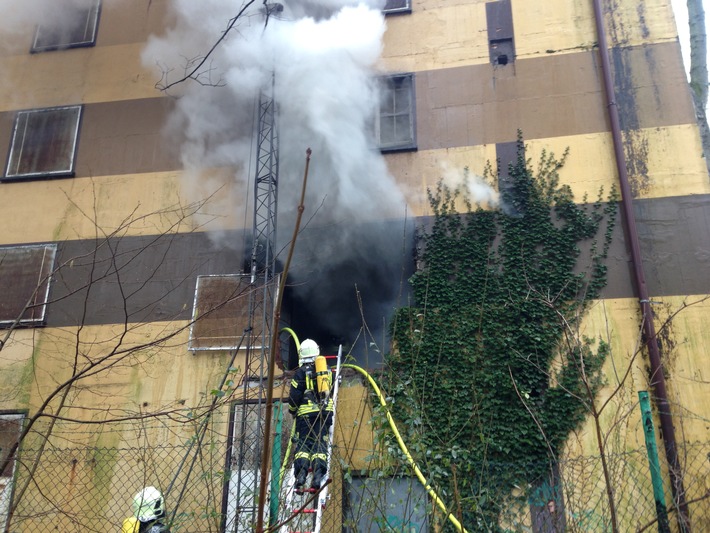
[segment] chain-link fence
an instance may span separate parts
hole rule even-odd
[[[259,478],[258,468],[244,469],[237,477],[234,446],[229,446],[229,432],[210,431],[202,440],[191,438],[178,445],[164,443],[133,447],[67,447],[21,448],[14,465],[14,477],[6,476],[2,501],[9,532],[94,532],[121,531],[122,520],[131,515],[131,499],[143,487],[152,485],[165,492],[166,518],[172,532],[252,532],[257,501],[251,483]],[[612,532],[612,509],[619,531],[658,531],[656,506],[645,448],[620,453],[606,455],[611,491],[609,495],[600,456],[586,456],[561,460],[550,472],[550,476],[519,490],[507,500],[496,524],[463,521],[467,531],[570,532]],[[436,530],[445,520],[422,485],[406,467],[378,469],[371,466],[377,463],[371,447],[354,438],[342,439],[342,432],[334,448],[327,502],[322,513],[320,532],[396,531],[410,533]],[[710,442],[686,443],[681,449],[684,483],[693,532],[710,531]],[[266,523],[289,522],[273,529],[279,533],[315,531],[316,513],[295,511],[312,509],[317,496],[309,493],[290,500],[281,491],[278,511],[269,521],[270,502],[265,503]],[[662,472],[670,531],[677,531],[677,514],[666,472]],[[480,465],[481,474],[490,476],[506,470],[505,464]],[[456,499],[482,497],[478,495],[441,495],[456,513]],[[290,418],[285,417],[282,454],[287,449]],[[239,479],[245,489],[238,495]]]

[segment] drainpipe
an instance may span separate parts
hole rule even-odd
[[[616,104],[607,44],[604,19],[600,0],[593,0],[596,25],[606,96],[608,101],[607,105],[620,184],[622,216],[626,225],[631,252],[635,283],[642,319],[643,337],[648,351],[651,370],[651,385],[653,389],[655,403],[658,410],[661,429],[674,499],[678,511],[677,516],[680,533],[690,533],[690,520],[678,455],[674,428],[666,388],[665,379],[658,341],[656,334],[642,260],[627,171],[625,153],[623,147],[618,108]]]

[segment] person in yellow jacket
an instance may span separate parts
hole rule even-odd
[[[139,520],[135,517],[129,517],[124,520],[122,526],[121,533],[139,533]]]
[[[300,493],[304,490],[309,467],[313,470],[311,489],[316,490],[320,488],[327,471],[327,441],[333,417],[333,405],[330,390],[318,392],[315,365],[316,358],[321,354],[316,342],[307,338],[301,343],[299,353],[299,367],[292,378],[289,394],[289,412],[295,417],[296,429],[296,440],[294,470],[296,491]]]

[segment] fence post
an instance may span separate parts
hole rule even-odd
[[[649,463],[658,523],[658,529],[659,533],[670,533],[670,530],[661,474],[653,418],[648,391],[638,391],[645,441]]]
[[[269,526],[275,525],[278,521],[278,513],[280,489],[281,453],[281,436],[282,430],[283,408],[282,402],[279,402],[279,408],[275,411],[274,416],[276,420],[276,428],[273,442],[272,459],[272,472],[271,481],[269,519]]]

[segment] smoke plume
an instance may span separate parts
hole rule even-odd
[[[293,321],[301,337],[314,335],[321,344],[353,343],[364,318],[381,341],[383,321],[395,305],[404,266],[411,261],[407,240],[412,236],[404,221],[405,201],[372,139],[371,121],[379,103],[375,82],[385,26],[380,1],[367,3],[341,0],[303,0],[285,3],[277,9],[270,5],[268,21],[262,2],[254,2],[246,9],[192,80],[172,87],[169,92],[177,96],[176,111],[167,128],[180,148],[182,162],[194,191],[209,189],[209,168],[228,167],[235,169],[232,179],[244,196],[240,203],[232,199],[220,209],[243,211],[252,191],[256,102],[261,91],[270,93],[273,79],[273,98],[277,105],[280,142],[280,169],[278,226],[279,250],[290,240],[301,186],[307,147],[313,149],[304,217],[307,226],[299,237],[290,278],[294,288]],[[166,85],[194,67],[221,35],[239,10],[223,0],[180,0],[174,3],[176,25],[163,35],[152,37],[143,54],[144,64],[157,65]],[[363,304],[362,316],[358,304],[356,287]]]

